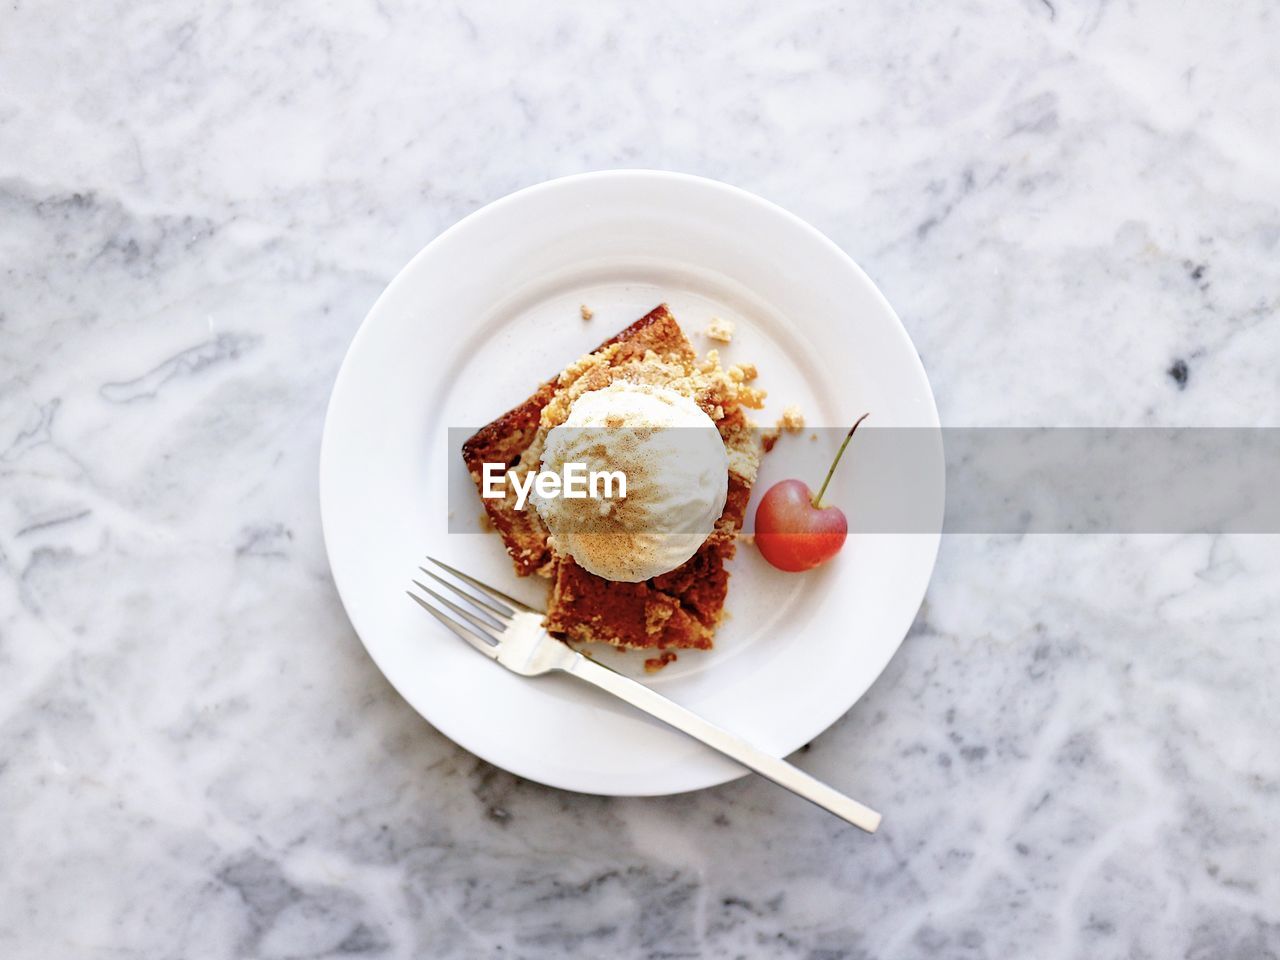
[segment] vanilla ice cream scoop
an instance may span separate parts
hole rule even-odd
[[[591,573],[613,581],[638,582],[671,571],[693,556],[711,533],[725,506],[728,483],[728,454],[715,424],[693,400],[669,388],[618,381],[603,389],[585,393],[574,402],[564,423],[548,431],[540,468],[564,476],[566,464],[582,464],[587,474],[620,471],[625,475],[625,497],[619,495],[619,484],[613,483],[611,498],[605,482],[595,484],[596,496],[575,497],[531,495],[531,500],[552,535],[554,547]]]

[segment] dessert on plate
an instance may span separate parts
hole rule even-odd
[[[482,499],[489,519],[502,538],[518,574],[547,576],[552,584],[546,624],[549,631],[571,640],[650,650],[708,649],[723,615],[729,576],[725,564],[732,556],[767,439],[747,417],[747,410],[761,407],[764,393],[752,385],[756,370],[749,365],[722,367],[714,349],[701,361],[666,305],[661,305],[541,385],[524,402],[484,426],[463,444],[463,459],[481,491],[486,464],[501,464],[505,473],[502,497]],[[620,468],[627,478],[626,494],[610,500],[533,496],[521,510],[514,489],[530,472],[555,471],[574,461]]]

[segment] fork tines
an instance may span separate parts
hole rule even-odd
[[[525,604],[432,557],[425,559],[473,589],[468,590],[425,566],[419,566],[419,570],[441,588],[440,592],[420,580],[412,580],[413,585],[431,600],[412,590],[406,590],[408,596],[458,636],[489,657],[496,657],[503,633],[516,611],[535,612]]]

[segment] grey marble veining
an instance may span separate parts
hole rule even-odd
[[[358,321],[389,277],[440,229],[491,199],[549,176],[624,165],[674,169],[727,179],[805,216],[853,254],[894,302],[924,358],[947,424],[1280,425],[1280,74],[1280,17],[1270,2],[1166,4],[1018,0],[1002,5],[565,5],[549,11],[495,4],[270,6],[17,1],[0,12],[0,957],[162,958],[395,956],[905,958],[1113,957],[1253,960],[1280,955],[1279,540],[1265,537],[954,537],[945,541],[928,599],[904,647],[866,699],[796,760],[886,811],[883,833],[869,839],[757,780],[660,800],[610,800],[560,793],[514,779],[455,748],[394,696],[349,630],[328,576],[315,507],[317,444],[330,383]]]

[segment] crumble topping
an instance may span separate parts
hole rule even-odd
[[[591,320],[595,313],[585,304],[580,304],[580,316],[583,321],[587,321]]]
[[[626,381],[634,384],[667,387],[692,399],[718,424],[726,418],[726,411],[741,407],[760,409],[763,405],[766,392],[735,378],[720,366],[718,352],[710,349],[702,362],[696,362],[678,352],[659,354],[649,349],[640,357],[626,357],[623,344],[612,344],[602,350],[585,355],[566,368],[557,378],[555,395],[542,409],[538,435],[522,457],[521,467],[536,466],[541,457],[546,432],[565,421],[574,402],[584,393],[604,388],[616,381]],[[731,470],[733,462],[733,446],[726,441],[730,448]]]

